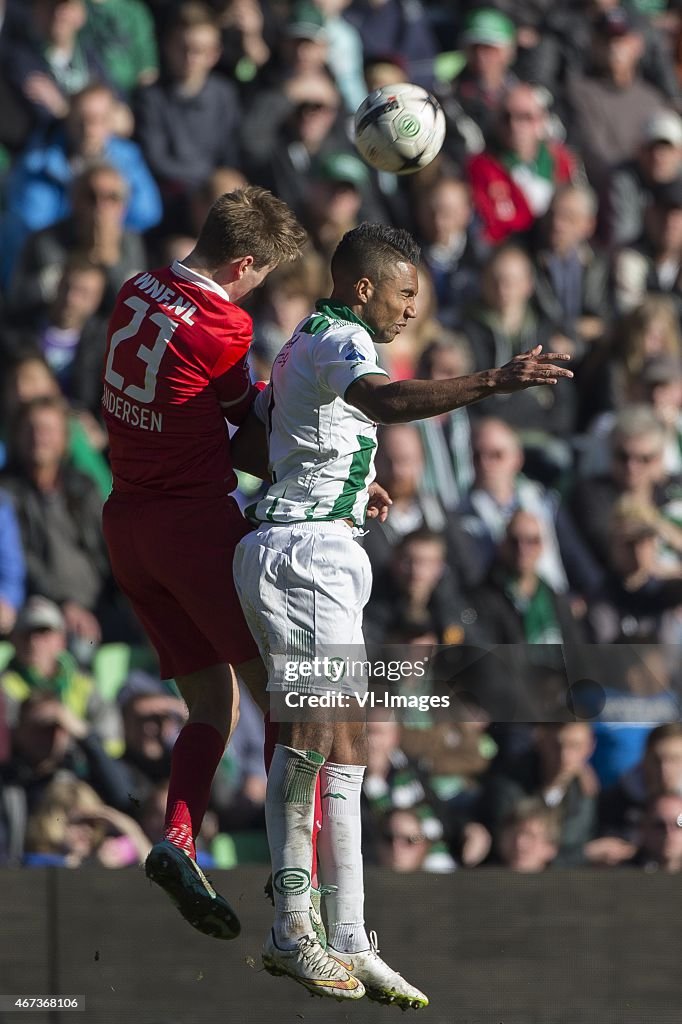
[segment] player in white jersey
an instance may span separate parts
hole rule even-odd
[[[268,668],[268,690],[281,706],[283,692],[297,690],[309,696],[351,693],[364,683],[347,675],[299,673],[294,680],[289,668],[344,649],[362,662],[362,612],[372,587],[369,560],[355,538],[364,521],[373,469],[377,423],[403,422],[439,415],[496,393],[509,393],[536,385],[554,384],[572,372],[552,364],[570,358],[562,353],[542,355],[539,346],[501,367],[449,380],[390,382],[378,364],[374,345],[389,343],[416,314],[418,247],[406,231],[365,223],[344,236],[332,259],[333,292],[299,326],[275,360],[270,384],[253,408],[267,428],[271,482],[265,497],[246,512],[259,527],[238,544],[234,564],[235,581],[244,612]],[[365,931],[359,795],[367,760],[365,723],[309,716],[304,721],[282,723],[267,783],[266,818],[273,873],[275,924],[264,946],[263,961],[270,973],[287,974],[316,993],[341,998],[367,997],[406,1008],[428,1006],[428,998],[380,959],[376,943]],[[310,873],[314,792],[320,775],[324,823],[317,842],[321,881],[333,889],[327,898],[328,940],[326,951],[317,938],[310,918]],[[253,444],[253,422],[233,444]]]

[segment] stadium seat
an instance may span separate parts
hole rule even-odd
[[[111,643],[100,646],[93,660],[92,669],[98,691],[105,700],[114,701],[120,689],[130,672],[136,668],[143,669],[155,675],[159,670],[153,652],[145,646],[132,646],[122,643]]]

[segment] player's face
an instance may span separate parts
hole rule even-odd
[[[406,325],[408,320],[417,317],[416,298],[418,291],[418,274],[414,265],[401,261],[394,265],[392,271],[381,279],[374,287],[365,307],[364,318],[375,331],[374,342],[379,343],[390,343]]]

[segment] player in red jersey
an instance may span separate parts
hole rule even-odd
[[[212,780],[239,714],[235,667],[252,690],[264,689],[264,671],[234,589],[232,570],[234,548],[249,528],[230,495],[236,486],[225,420],[239,426],[250,409],[258,389],[250,381],[247,360],[252,330],[251,317],[237,305],[278,265],[297,258],[306,235],[285,203],[263,189],[248,187],[221,196],[210,210],[192,253],[169,267],[138,274],[121,288],[110,322],[103,380],[103,413],[108,430],[114,486],[103,512],[104,532],[116,581],[130,600],[158,654],[163,678],[174,678],[190,712],[173,750],[164,840],[152,849],[146,863],[147,875],[163,887],[186,919],[202,933],[228,939],[239,934],[239,922],[228,902],[214,891],[197,865],[194,843],[207,807]]]

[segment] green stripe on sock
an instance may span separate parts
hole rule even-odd
[[[321,766],[324,762],[324,758],[314,751],[310,751],[305,754],[290,758],[285,769],[283,784],[283,796],[284,802],[294,804],[304,804],[311,803],[314,797],[315,788],[318,774]]]

